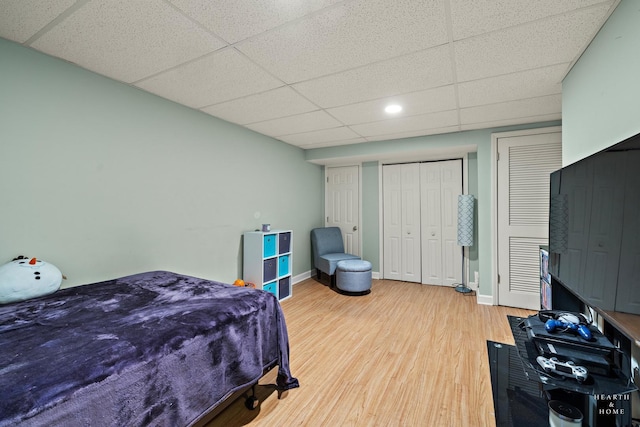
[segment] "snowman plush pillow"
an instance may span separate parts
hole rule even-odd
[[[62,282],[63,275],[58,268],[53,265],[38,259],[20,256],[8,263],[0,266],[0,304],[4,304],[12,302],[21,301],[53,293],[59,289]]]

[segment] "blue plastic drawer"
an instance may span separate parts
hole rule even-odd
[[[286,276],[288,277],[283,278],[278,281],[278,298],[281,299],[287,298],[290,294],[290,286],[291,276]]]
[[[263,254],[265,258],[267,257],[271,257],[276,255],[276,234],[266,234],[268,235],[264,235],[264,245]]]
[[[263,290],[264,290],[273,294],[277,296],[277,282],[271,282],[263,285]]]
[[[278,276],[282,276],[290,274],[290,256],[288,255],[283,255],[278,257]]]
[[[263,261],[263,282],[268,282],[276,279],[277,273],[277,258],[271,258]]]
[[[286,232],[284,233],[280,233],[279,236],[279,254],[283,254],[291,251],[291,234],[290,232]]]

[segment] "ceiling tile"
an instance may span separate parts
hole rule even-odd
[[[362,137],[347,127],[344,126],[335,128],[282,136],[277,138],[283,141],[297,146],[308,147],[312,145],[316,146],[324,143],[349,141],[349,143],[354,143],[367,141]]]
[[[136,84],[140,88],[194,108],[199,108],[282,86],[282,82],[274,78],[233,49],[229,48],[220,51],[142,81]]]
[[[456,132],[460,130],[459,126],[455,126],[443,127],[441,128],[425,129],[414,131],[410,131],[391,134],[387,134],[375,136],[368,136],[366,141],[374,141],[393,140],[398,139],[415,137],[429,135],[433,135],[449,133]]]
[[[247,127],[261,133],[276,137],[286,135],[338,127],[343,125],[324,111],[314,111],[293,116],[285,117],[247,125]]]
[[[574,13],[557,16],[520,26],[510,28],[463,40],[454,43],[456,69],[459,82],[510,73],[543,66],[571,62],[577,53],[586,46],[594,34],[592,30],[598,28],[608,11],[608,3],[600,6],[581,10]]]
[[[231,44],[263,32],[331,5],[343,0],[307,0],[299,2],[276,0],[169,0],[195,20]]]
[[[454,126],[459,125],[458,112],[455,110],[447,111],[420,115],[370,123],[350,126],[355,132],[366,137],[393,134],[414,131],[421,131],[431,129]]]
[[[561,82],[569,67],[568,63],[556,65],[483,79],[460,83],[458,87],[458,92],[460,107],[467,107],[501,102],[561,93]]]
[[[323,108],[333,107],[411,92],[447,85],[453,83],[450,47],[445,45],[416,53],[323,77],[293,85],[300,93]]]
[[[53,54],[88,69],[125,82],[132,82],[223,47],[223,42],[195,24],[189,19],[164,2],[141,0],[96,0],[86,4],[58,25],[53,28],[32,44],[33,47],[44,52]]]
[[[327,109],[327,112],[338,119],[345,124],[350,125],[402,117],[411,116],[445,110],[451,110],[457,108],[455,90],[453,85],[443,86],[443,87],[389,97],[376,100]],[[391,116],[383,110],[388,104],[397,104],[403,107],[403,111],[396,116]]]
[[[452,27],[454,41],[480,34],[510,27],[574,10],[575,9],[588,7],[592,5],[605,3],[609,7],[613,4],[614,0],[565,0],[561,1],[555,0],[512,0],[506,1],[484,0],[450,0]]]
[[[493,128],[508,126],[519,125],[534,123],[540,123],[553,121],[557,121],[561,119],[561,113],[554,113],[556,114],[539,115],[517,118],[470,124],[464,124],[460,126],[460,130],[464,131],[471,130]]]
[[[461,124],[467,124],[491,122],[504,119],[523,118],[534,116],[557,114],[561,114],[561,94],[553,95],[521,100],[505,102],[496,104],[479,106],[460,109],[460,116]]]
[[[441,0],[420,1],[398,0],[391,2],[387,0],[356,0],[345,2],[238,44],[237,48],[243,52],[287,83],[294,83],[364,65],[371,62],[383,60],[446,43],[448,39],[445,24],[444,6]]]
[[[360,137],[359,138],[339,140],[333,141],[322,142],[312,143],[307,143],[297,144],[297,146],[304,149],[321,148],[340,146],[347,145],[363,143],[367,142],[366,138]],[[337,161],[339,162],[344,162],[344,158]]]
[[[202,109],[204,112],[231,122],[237,123],[243,125],[302,113],[317,110],[318,107],[299,94],[288,86],[284,86],[279,88],[210,106]]]
[[[6,38],[12,40],[22,43],[26,41],[40,30],[51,21],[74,4],[77,0],[52,0],[44,2],[40,0],[3,0],[1,4],[2,13],[0,13],[0,37]]]
[[[561,120],[561,81],[620,0],[394,0],[260,0],[0,0],[0,37],[4,37],[136,87],[303,148],[324,147],[530,123]],[[393,118],[384,113],[382,108],[391,102],[401,103],[405,109]]]

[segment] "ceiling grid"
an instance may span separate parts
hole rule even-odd
[[[504,0],[308,0],[301,3],[277,0],[55,0],[5,0],[0,3],[0,36],[75,64],[105,76],[305,149],[557,120],[561,119],[562,80],[605,22],[620,0]],[[401,111],[390,116],[383,109],[391,103],[403,106]]]

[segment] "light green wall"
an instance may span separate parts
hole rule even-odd
[[[151,269],[171,269],[228,282],[241,275],[241,234],[266,222],[295,231],[294,275],[311,270],[308,230],[323,224],[323,168],[308,162],[324,159],[367,157],[370,161],[363,163],[363,254],[379,270],[379,243],[378,158],[441,150],[445,147],[476,145],[478,150],[469,154],[469,193],[477,195],[477,243],[470,251],[471,271],[480,271],[481,294],[491,295],[492,285],[487,279],[491,270],[490,163],[491,133],[558,125],[554,122],[309,150],[302,150],[116,82],[0,38],[0,189],[6,200],[0,206],[1,263],[18,254],[35,255],[57,264],[69,278],[66,286]],[[563,84],[563,153],[565,165],[587,152],[591,153],[639,131],[640,122],[630,119],[632,98],[638,98],[639,55],[634,54],[640,35],[634,23],[639,21],[634,1],[623,1]],[[613,94],[617,97],[607,105],[600,103]],[[606,116],[606,120],[594,120],[594,115]],[[595,137],[610,130],[605,139]]]
[[[379,243],[380,239],[379,232],[379,211],[378,196],[379,192],[378,169],[378,162],[364,162],[362,166],[362,229],[365,230],[362,234],[362,247],[363,249],[362,258],[371,262],[373,271],[380,271],[379,252]]]
[[[150,270],[163,269],[229,282],[242,275],[242,233],[269,222],[273,228],[291,228],[294,232],[294,275],[311,270],[309,230],[323,224],[323,168],[306,161],[302,150],[109,79],[0,38],[0,194],[4,195],[0,208],[0,264],[19,254],[36,256],[57,265],[68,278],[64,287]]]
[[[567,165],[636,134],[640,132],[640,120],[638,114],[640,107],[640,0],[622,0],[591,44],[563,81],[563,165]]]
[[[324,162],[340,160],[347,161],[360,158],[373,159],[402,158],[407,161],[432,160],[443,156],[442,152],[455,151],[459,147],[476,147],[474,151],[468,153],[468,170],[464,172],[469,174],[469,193],[477,197],[476,225],[476,238],[470,250],[470,275],[473,280],[473,271],[478,271],[480,282],[480,295],[491,296],[493,292],[493,284],[490,279],[493,262],[492,255],[491,236],[495,233],[492,227],[491,212],[491,134],[497,132],[503,132],[552,126],[559,126],[559,122],[526,125],[462,132],[389,141],[380,141],[337,147],[331,147],[307,150],[305,156],[310,161]],[[381,241],[379,234],[379,180],[378,161],[363,162],[362,192],[363,222],[362,226],[363,246],[363,257],[371,261],[375,272],[380,270],[379,254]]]

